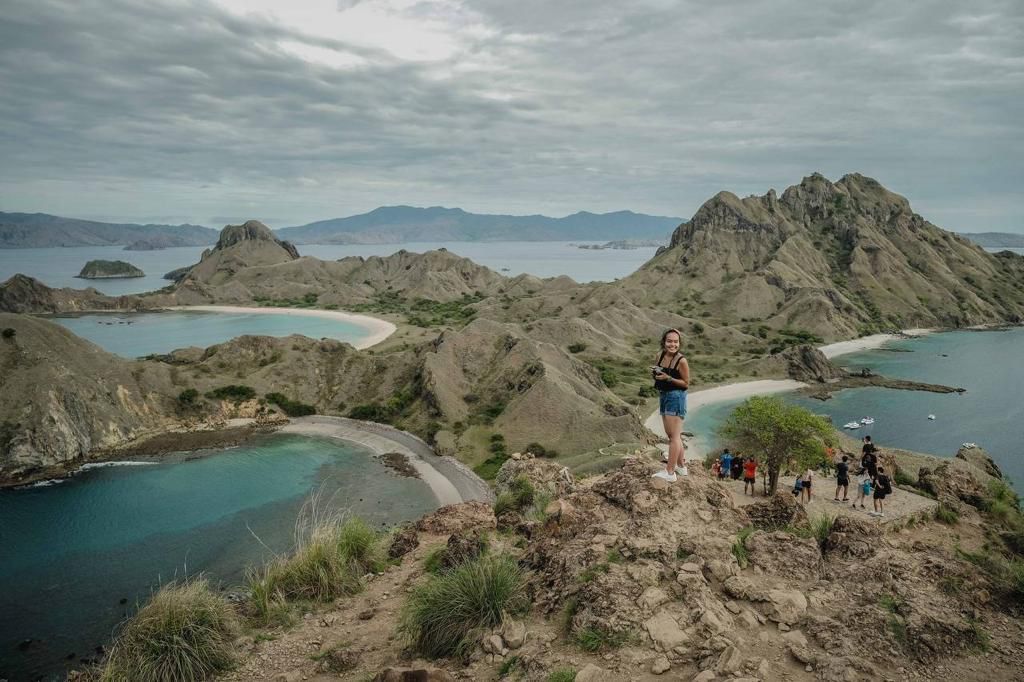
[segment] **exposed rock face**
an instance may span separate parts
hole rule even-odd
[[[971,447],[961,446],[954,457],[971,463],[980,468],[986,473],[995,478],[1002,479],[1003,477],[1001,470],[988,453],[982,448],[977,446]]]
[[[25,275],[16,274],[0,285],[0,311],[15,313],[38,313],[75,312],[85,310],[105,310],[119,308],[128,298],[109,297],[92,288],[80,290],[66,288],[58,289],[50,288],[38,280]]]
[[[15,337],[0,341],[0,375],[3,384],[0,399],[0,481],[10,482],[53,467],[82,462],[94,450],[115,445],[171,423],[167,415],[173,408],[161,395],[169,384],[166,367],[144,365],[118,358],[75,336],[61,326],[31,317],[0,313],[0,327],[16,329]]]
[[[793,525],[798,525],[807,521],[807,515],[802,505],[800,505],[789,491],[779,491],[768,500],[751,504],[744,509],[751,522],[755,527],[765,530],[775,530]]]
[[[195,265],[183,279],[182,286],[192,285],[194,288],[200,285],[215,286],[227,282],[240,270],[257,266],[271,266],[299,259],[298,251],[289,243],[278,240],[268,227],[257,221],[252,220],[240,225],[228,225],[222,231],[215,247],[204,252],[199,264]]]
[[[985,490],[975,478],[966,472],[943,463],[939,465],[932,470],[926,467],[921,467],[918,474],[918,485],[936,497],[940,503],[959,508],[960,502],[977,507],[981,506],[985,498]]]
[[[706,309],[729,319],[753,318],[765,320],[770,327],[808,330],[828,340],[854,336],[863,331],[919,326],[960,326],[985,322],[1016,321],[1024,317],[1024,258],[990,254],[961,237],[937,228],[912,211],[906,199],[885,189],[875,180],[853,173],[834,183],[816,173],[782,193],[741,199],[725,191],[712,198],[673,233],[669,248],[621,283],[635,301],[648,297],[667,276],[679,277],[702,294]]]
[[[792,379],[804,382],[815,382],[822,383],[843,377],[845,373],[829,361],[822,352],[812,346],[805,344],[789,348],[779,354],[779,360],[785,363],[787,375]]]
[[[131,264],[124,261],[92,260],[85,265],[77,276],[78,278],[89,279],[100,279],[131,278],[144,277],[145,273],[140,269]]]

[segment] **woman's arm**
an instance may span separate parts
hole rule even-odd
[[[687,360],[684,358],[679,363],[678,368],[682,378],[680,379],[672,379],[673,384],[683,389],[687,389],[690,381],[690,373]]]

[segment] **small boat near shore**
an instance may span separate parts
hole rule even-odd
[[[844,425],[844,428],[849,429],[857,429],[861,428],[861,424],[859,422],[853,421]]]
[[[873,417],[865,417],[860,420],[860,424],[866,425],[870,425],[874,423],[875,421]]]
[[[927,417],[928,420],[934,420],[936,419],[936,415],[933,414],[929,414]]]

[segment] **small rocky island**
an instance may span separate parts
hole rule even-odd
[[[144,277],[145,273],[140,269],[129,263],[124,261],[92,260],[85,265],[77,276],[78,278],[91,279],[130,278]]]

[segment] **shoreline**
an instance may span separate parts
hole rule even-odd
[[[365,329],[369,332],[368,336],[350,345],[360,351],[382,342],[392,335],[397,329],[397,325],[385,320],[365,315],[340,311],[317,309],[271,307],[256,307],[221,305],[200,305],[196,306],[166,306],[161,310],[247,314],[273,314],[302,317],[313,317],[325,319],[331,319],[356,325]]]
[[[456,460],[439,456],[422,440],[411,434],[386,425],[360,421],[342,417],[317,415],[295,418],[279,429],[278,433],[332,438],[356,444],[373,452],[375,456],[383,456],[389,453],[398,453],[405,456],[408,462],[432,491],[440,506],[475,500],[493,503],[493,494],[489,486],[466,466]]]
[[[823,345],[818,347],[828,360],[847,354],[868,350],[872,350],[880,348],[890,341],[912,338],[916,338],[940,331],[932,328],[916,328],[903,330],[899,334],[891,333],[876,334],[856,339]]]

